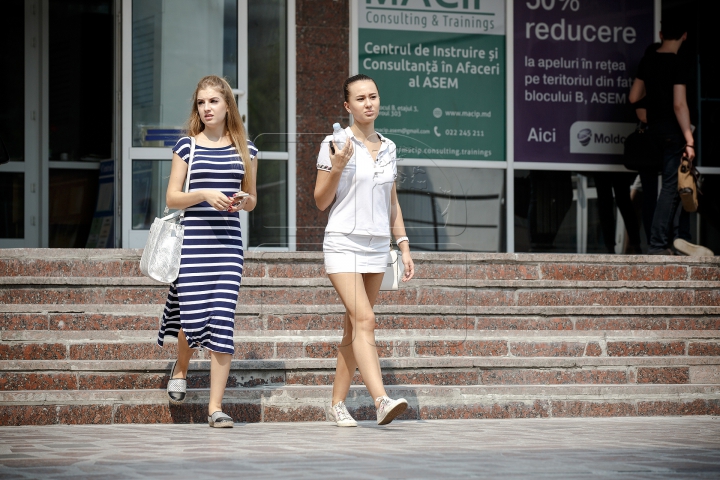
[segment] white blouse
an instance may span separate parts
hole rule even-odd
[[[381,141],[381,146],[375,162],[366,146],[354,136],[350,127],[345,129],[349,141],[353,141],[354,153],[342,172],[334,202],[330,211],[326,232],[391,237],[390,224],[391,199],[392,187],[397,176],[396,155],[396,146],[392,141],[377,134]],[[330,172],[333,167],[329,155],[329,141],[333,139],[331,134],[322,141],[317,162],[317,169]]]

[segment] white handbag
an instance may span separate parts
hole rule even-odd
[[[398,290],[399,282],[404,274],[405,269],[400,255],[398,255],[398,250],[391,249],[389,253],[389,261],[386,268],[381,285],[380,290],[389,291]]]
[[[161,218],[155,218],[151,226],[149,234],[140,262],[140,269],[143,274],[162,283],[170,284],[176,280],[179,274],[182,247],[184,235],[184,226],[182,222],[185,210],[179,210],[168,215],[167,205],[164,212],[165,216]],[[195,150],[195,139],[191,136],[191,148],[187,174],[183,191],[187,194],[189,187],[190,172]]]

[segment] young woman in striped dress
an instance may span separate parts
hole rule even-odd
[[[190,360],[196,348],[208,349],[211,359],[210,394],[208,409],[210,427],[233,427],[232,417],[222,412],[222,401],[234,350],[233,340],[234,316],[243,270],[243,252],[239,216],[239,210],[252,211],[257,204],[256,183],[257,149],[247,138],[231,88],[225,80],[216,76],[207,76],[200,81],[193,96],[193,105],[187,128],[188,137],[181,138],[175,146],[166,199],[168,208],[185,209],[184,224],[185,228],[179,277],[170,287],[158,337],[158,344],[162,347],[166,335],[178,337],[178,357],[171,369],[167,391],[171,404],[183,404],[186,394],[186,378]],[[188,193],[182,192],[190,158],[191,136],[196,144],[191,167]]]

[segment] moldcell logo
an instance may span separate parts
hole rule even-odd
[[[578,140],[582,146],[587,146],[589,143],[592,137],[592,133],[591,129],[587,128],[580,130],[577,135]]]
[[[623,155],[623,143],[628,134],[634,130],[634,124],[621,122],[605,122],[583,121],[576,121],[571,125],[569,135],[570,145],[570,153],[585,154],[598,154]]]

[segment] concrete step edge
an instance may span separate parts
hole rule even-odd
[[[605,368],[703,366],[720,367],[720,356],[667,356],[663,357],[414,357],[380,358],[381,368],[396,369],[422,369],[426,368],[445,369],[505,368],[546,369]],[[174,361],[169,359],[153,360],[139,359],[137,360],[0,360],[0,372],[149,372],[167,372]],[[298,358],[292,359],[248,360],[232,360],[231,370],[281,370],[292,371],[315,370],[334,370],[337,362],[335,358]],[[209,371],[211,362],[207,359],[190,361],[190,371]]]
[[[479,341],[504,340],[513,341],[551,342],[593,341],[598,342],[658,340],[697,341],[720,340],[720,331],[716,330],[490,330],[414,329],[376,329],[375,336],[377,341],[438,341],[461,342],[468,340]],[[0,343],[51,343],[84,344],[92,342],[115,343],[155,343],[157,336],[157,330],[92,330],[88,331],[68,330],[14,330],[12,331],[0,331]],[[286,330],[240,331],[235,330],[233,337],[235,344],[265,342],[269,341],[287,343],[301,342],[305,343],[328,342],[338,342],[343,334],[340,330]]]
[[[518,289],[547,289],[551,288],[580,290],[587,289],[629,289],[636,290],[659,289],[720,288],[720,281],[698,280],[670,280],[664,281],[642,280],[609,280],[605,281],[583,280],[503,280],[449,279],[415,279],[410,284],[401,286],[401,290],[408,288],[452,288],[481,289],[485,288]],[[15,288],[27,288],[47,286],[65,286],[69,288],[102,287],[110,288],[127,286],[166,289],[167,285],[155,281],[146,277],[82,277],[26,276],[14,277],[2,276],[0,280],[0,286],[7,286]],[[289,288],[296,289],[326,287],[333,288],[327,277],[305,278],[272,278],[244,277],[243,288]]]
[[[720,265],[720,257],[657,256],[645,255],[619,255],[552,253],[455,253],[433,252],[413,252],[413,260],[418,263],[457,263],[462,264],[471,261],[487,263],[560,263],[603,264],[635,264],[682,265],[699,264]],[[119,260],[139,263],[143,249],[59,249],[25,248],[0,249],[0,260],[48,260],[48,253],[52,252],[52,261],[84,260],[96,261]],[[249,250],[244,254],[247,261],[275,263],[323,263],[323,252],[266,252]]]
[[[498,386],[466,386],[396,385],[387,387],[388,394],[393,398],[404,397],[412,404],[442,406],[496,403],[503,400],[524,402],[537,400],[552,401],[597,399],[608,403],[632,400],[648,401],[709,399],[720,400],[720,384],[704,385],[687,385],[582,385],[520,386],[516,385]],[[101,404],[168,404],[167,393],[161,389],[151,390],[116,390],[30,391],[0,392],[0,405],[44,405],[63,404],[68,405]],[[271,387],[227,388],[223,400],[225,404],[239,402],[293,408],[309,404],[330,406],[332,386],[290,386]],[[347,402],[350,406],[371,400],[364,386],[352,386]],[[207,403],[210,389],[189,389],[187,403]]]
[[[579,315],[595,316],[666,315],[681,316],[720,315],[720,306],[713,305],[705,306],[545,306],[538,305],[526,306],[474,306],[468,305],[456,306],[412,305],[375,305],[374,310],[375,314],[429,315],[480,315],[485,316],[500,315],[549,316],[562,315],[566,316]],[[161,315],[165,304],[82,304],[78,305],[56,304],[0,304],[0,313],[37,313],[42,314],[65,313],[121,315],[132,314]],[[324,314],[345,313],[343,304],[331,305],[276,305],[272,304],[246,305],[237,304],[236,315],[256,314],[261,315]]]

